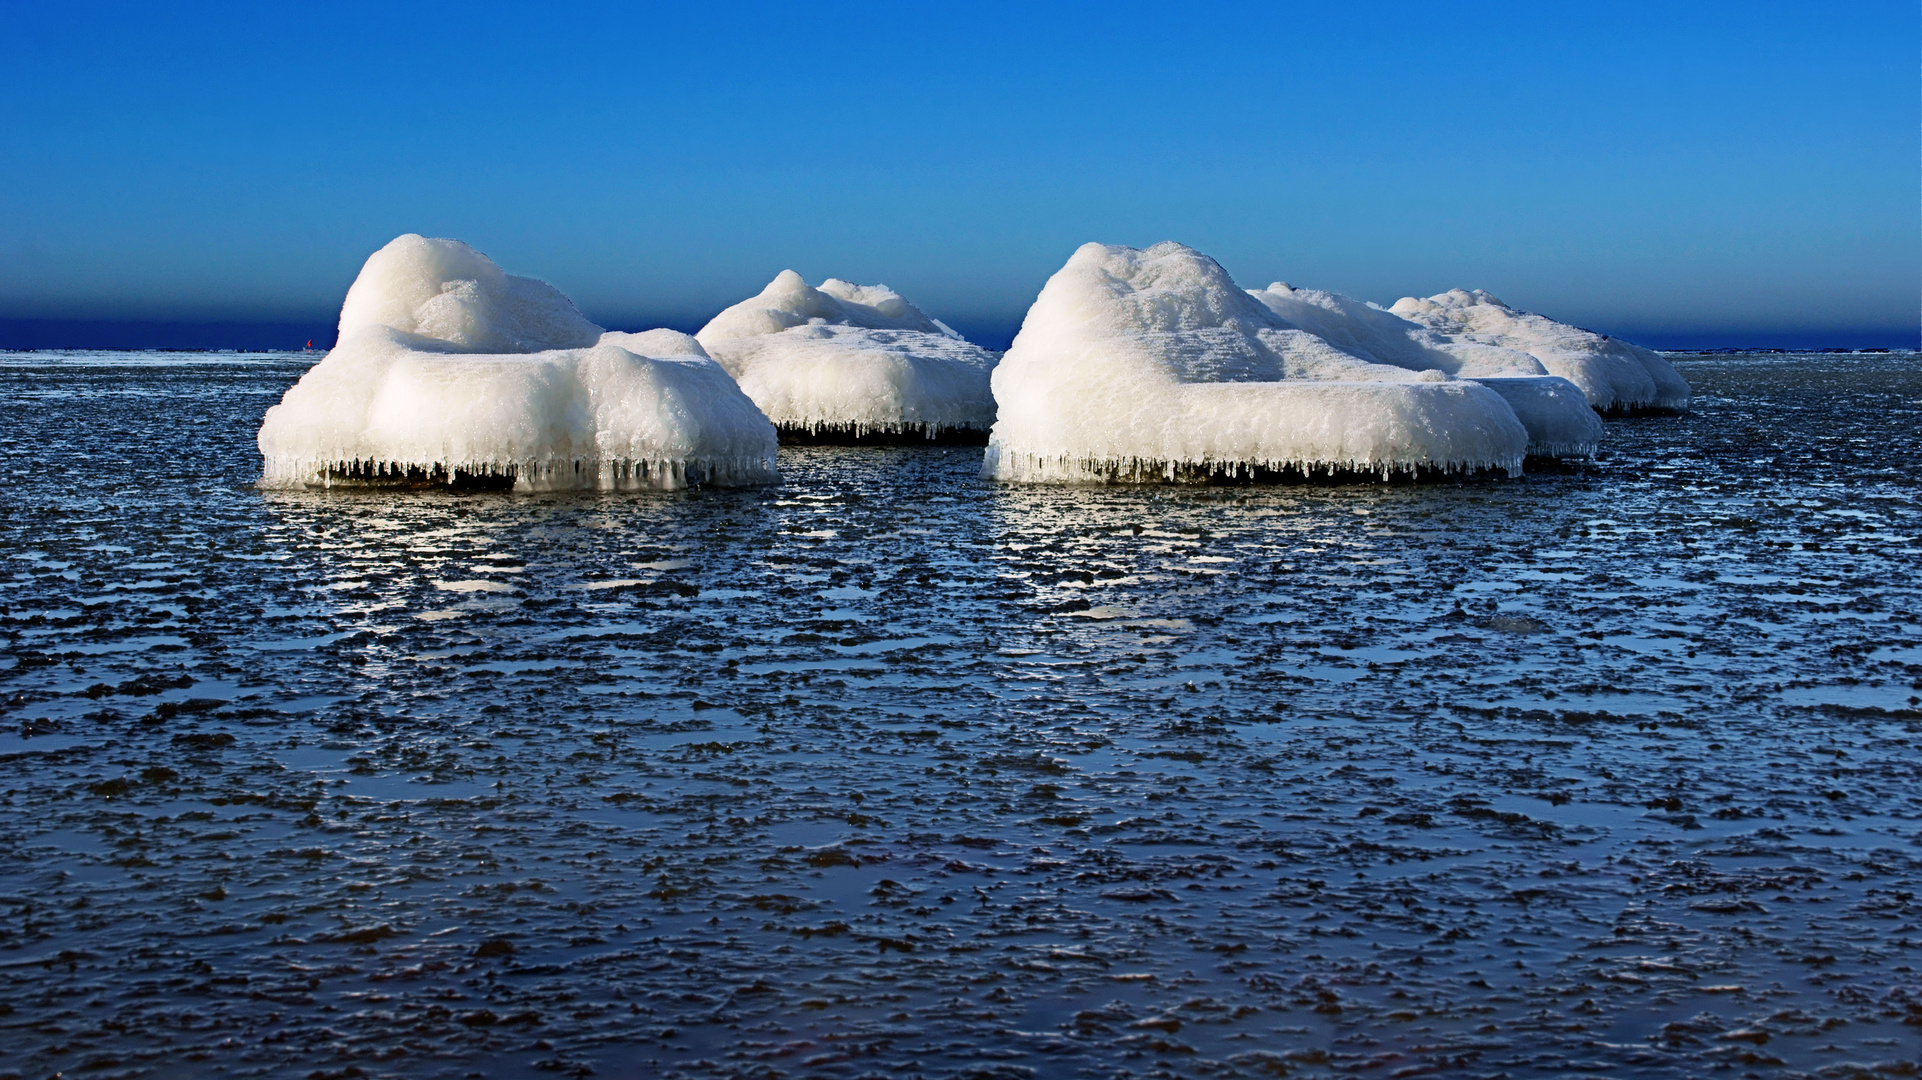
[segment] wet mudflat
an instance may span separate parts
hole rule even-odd
[[[257,492],[259,415],[306,366],[300,357],[0,357],[0,1076],[754,1077],[1913,1076],[1922,1050],[1922,373],[1913,357],[1679,357],[1698,399],[1689,417],[1610,421],[1603,460],[1510,482],[1389,486],[1027,489],[977,481],[978,449],[785,448],[781,489],[620,497]]]

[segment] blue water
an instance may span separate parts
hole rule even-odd
[[[979,450],[784,448],[782,488],[610,497],[258,492],[259,416],[310,361],[288,355],[0,355],[0,1077],[929,1076],[1013,1077],[1898,1075],[1918,1060],[1922,739],[1922,371],[1910,356],[1677,356],[1699,397],[1690,416],[1610,421],[1601,460],[1502,482],[1303,487],[1016,488],[978,481]]]

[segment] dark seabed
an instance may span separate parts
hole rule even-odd
[[[977,481],[978,449],[783,449],[783,488],[620,497],[256,492],[259,416],[310,361],[297,356],[0,356],[0,633],[0,1077],[509,1077],[535,1074],[716,1077],[1913,1076],[1922,1053],[1922,507],[1922,370],[1913,356],[1679,356],[1699,395],[1692,416],[1612,421],[1601,461],[1509,482],[1338,487],[1017,488]]]

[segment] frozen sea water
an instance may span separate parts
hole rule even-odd
[[[1922,375],[1913,356],[1677,356],[1697,395],[1690,416],[1611,421],[1599,461],[1515,481],[1310,487],[1006,488],[976,479],[979,450],[783,448],[783,488],[651,495],[259,492],[257,420],[310,361],[297,356],[0,355],[0,1076],[676,1076],[1906,1076],[1922,1033],[1922,583]]]

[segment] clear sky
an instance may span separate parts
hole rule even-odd
[[[1382,301],[1459,286],[1486,288],[1514,305],[1658,344],[1700,335],[1877,334],[1914,345],[1922,287],[1920,15],[1915,1],[1830,3],[1431,3],[784,5],[37,4],[8,0],[0,36],[0,318],[329,319],[366,254],[406,230],[467,239],[511,271],[549,279],[607,325],[688,324],[755,292],[780,269],[887,284],[961,328],[1010,326],[1078,243],[1180,240],[1215,256],[1246,287],[1279,279]]]

